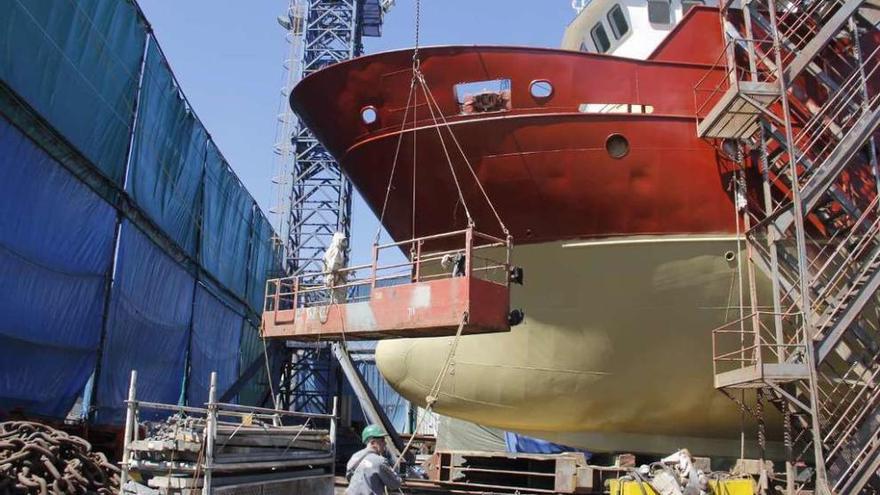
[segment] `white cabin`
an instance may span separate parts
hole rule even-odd
[[[596,53],[606,53],[629,58],[646,59],[681,20],[691,8],[701,5],[717,6],[717,0],[605,0],[577,1],[572,3],[579,12],[566,29],[562,44],[563,49]]]

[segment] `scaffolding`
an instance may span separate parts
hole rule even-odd
[[[380,36],[384,13],[394,4],[391,0],[290,0],[286,14],[277,19],[284,30],[288,46],[276,128],[274,185],[276,193],[275,204],[270,211],[275,214],[280,243],[284,246],[284,269],[287,274],[319,282],[323,271],[322,258],[336,231],[350,237],[352,186],[334,159],[291,109],[289,99],[291,91],[301,79],[322,68],[361,55],[363,51],[362,38]],[[289,342],[282,360],[278,395],[281,407],[320,412],[329,410],[331,398],[335,392],[337,380],[328,380],[336,374],[327,345],[303,344]]]
[[[762,457],[767,443],[765,404],[773,404],[781,413],[786,460],[785,487],[788,494],[808,489],[820,494],[848,494],[880,489],[880,298],[880,218],[877,158],[874,140],[880,120],[880,44],[876,40],[876,2],[849,0],[752,0],[733,10],[731,1],[720,2],[727,45],[719,62],[695,87],[698,136],[716,143],[720,154],[735,165],[733,181],[740,225],[746,237],[748,307],[741,318],[713,331],[714,385],[756,418]]]

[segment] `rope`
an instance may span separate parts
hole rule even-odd
[[[421,80],[424,85],[424,89],[426,89],[432,103],[437,107],[441,120],[448,131],[459,152],[464,160],[479,189],[497,220],[505,235],[509,235],[509,232],[495,207],[484,188],[462,147],[446,118],[440,110],[440,107],[426,83],[423,76]]]
[[[401,452],[393,468],[396,472],[399,467],[406,454],[409,450],[415,438],[415,431],[419,430],[423,424],[429,413],[433,411],[433,407],[437,400],[444,380],[448,372],[457,349],[458,344],[461,339],[463,330],[468,318],[468,314],[466,310],[462,315],[462,319],[459,325],[443,366],[435,381],[426,397],[426,405],[425,409],[426,413],[422,415],[417,424],[415,430]]]
[[[412,178],[412,191],[411,220],[411,235],[413,238],[417,237],[416,232],[416,198],[417,176],[417,120],[418,98],[418,93],[415,89],[416,74],[414,69],[412,83],[414,97],[413,100],[413,116],[412,125],[413,131],[412,135],[413,147]]]
[[[415,91],[415,74],[414,76],[411,85],[402,122],[399,136],[396,147],[389,179],[385,194],[374,243],[378,244],[380,237],[384,218],[389,200],[399,156],[403,137],[411,102]],[[413,127],[415,133],[415,119]],[[415,158],[413,163],[415,167]],[[416,193],[413,190],[413,195]]]
[[[449,166],[459,199],[465,211],[468,221],[468,226],[473,225],[473,220],[467,205],[456,173],[454,169],[453,163],[438,123],[439,123],[429,96],[426,82],[422,73],[418,70],[417,76],[426,99],[430,113],[442,147]]]
[[[273,385],[272,384],[272,373],[271,368],[268,357],[268,351],[265,337],[262,331],[260,337],[263,345],[264,351],[264,357],[265,365],[267,373],[267,379],[274,408],[279,410],[278,400],[275,394]]]

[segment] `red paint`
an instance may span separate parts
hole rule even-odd
[[[695,136],[694,86],[716,60],[722,48],[717,9],[699,8],[690,13],[649,61],[550,49],[499,47],[443,47],[420,49],[421,71],[481,181],[517,243],[623,235],[724,233],[735,232],[734,213],[728,189],[729,180],[712,146]],[[291,104],[336,158],[374,211],[381,210],[410,87],[412,50],[405,50],[363,57],[326,68],[304,79],[291,94]],[[418,98],[416,133],[409,115],[384,224],[396,240],[464,228],[466,219],[436,132],[447,128],[433,124],[421,93]],[[456,83],[504,78],[511,80],[511,111],[462,116],[452,90]],[[499,227],[461,158],[454,157],[454,167],[463,185],[465,199],[480,230],[501,236]],[[583,114],[577,110],[582,103],[627,103],[653,106],[653,114]],[[627,137],[631,150],[623,159],[611,159],[605,149],[606,138],[615,132]],[[529,95],[529,83],[537,79],[551,81],[555,93],[543,101]],[[359,114],[366,105],[375,107],[379,119],[372,125],[363,124]],[[416,182],[416,228],[412,231],[412,183]],[[415,181],[413,177],[413,135],[416,139]]]
[[[373,289],[369,301],[263,312],[263,337],[302,340],[335,339],[379,339],[393,337],[426,337],[454,335],[466,311],[469,318],[461,333],[470,334],[508,331],[509,287],[470,276],[463,276]]]

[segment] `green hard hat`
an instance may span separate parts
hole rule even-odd
[[[386,435],[386,433],[382,427],[375,424],[371,424],[364,428],[361,436],[363,444],[367,444],[372,438],[384,438]]]

